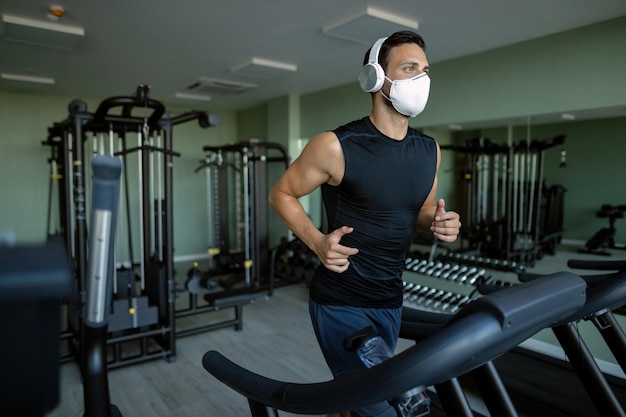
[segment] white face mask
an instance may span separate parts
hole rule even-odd
[[[386,79],[391,82],[389,98],[381,91],[384,97],[387,98],[398,112],[406,116],[415,117],[423,111],[427,103],[430,89],[430,79],[425,72],[409,79],[402,79],[393,81],[385,76]]]

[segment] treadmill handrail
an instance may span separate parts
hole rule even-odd
[[[377,366],[337,379],[314,383],[294,383],[276,380],[257,374],[234,363],[216,351],[208,351],[203,357],[202,363],[206,370],[229,387],[255,402],[288,412],[300,414],[322,414],[358,408],[394,397],[417,386],[428,386],[440,383],[463,374],[503,354],[536,333],[577,310],[584,304],[586,284],[581,278],[573,274],[564,272],[505,289],[500,292],[479,298],[463,308],[436,333]],[[542,314],[532,314],[537,310]]]
[[[571,268],[581,269],[604,270],[609,270],[626,271],[626,260],[591,260],[575,259],[571,259],[567,261],[567,266]]]

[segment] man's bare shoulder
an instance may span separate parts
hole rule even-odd
[[[303,151],[301,158],[304,158],[304,162],[316,165],[330,176],[330,183],[337,184],[343,176],[344,162],[342,149],[338,138],[335,133],[328,131],[319,134],[311,139]]]

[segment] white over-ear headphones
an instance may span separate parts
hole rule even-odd
[[[380,90],[384,84],[385,76],[385,72],[378,62],[379,53],[382,46],[387,37],[385,37],[377,40],[371,48],[368,59],[368,63],[361,68],[358,78],[361,88],[366,92],[372,93]]]

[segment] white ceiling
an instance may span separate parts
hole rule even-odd
[[[426,39],[429,62],[435,71],[437,62],[496,48],[626,15],[626,0],[534,0],[514,1],[492,0],[239,0],[218,1],[206,0],[54,0],[50,3],[42,0],[0,0],[1,14],[47,22],[46,11],[50,4],[61,4],[67,12],[61,24],[85,29],[72,51],[33,45],[7,40],[7,24],[0,25],[0,72],[54,78],[54,85],[37,85],[20,81],[0,80],[0,90],[66,95],[77,98],[103,98],[132,95],[139,84],[151,85],[151,97],[168,105],[205,109],[244,109],[275,97],[312,92],[356,81],[356,76],[368,44],[390,32],[373,24],[364,34],[366,44],[325,35],[323,28],[364,12],[367,7],[419,22],[418,32]],[[256,88],[231,96],[213,94],[210,103],[176,99],[175,94],[182,91],[202,77],[256,84]],[[297,66],[297,72],[288,71],[274,78],[262,80],[232,73],[230,69],[254,58],[277,61]]]

